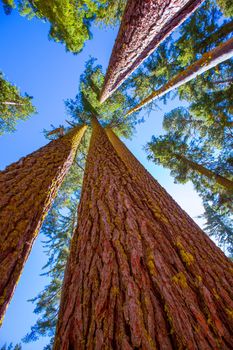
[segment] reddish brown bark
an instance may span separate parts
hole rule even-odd
[[[13,164],[7,167],[4,171],[0,172],[0,279],[0,319],[2,319],[8,304],[13,294],[24,265],[31,250],[34,241],[42,224],[44,218],[49,209],[58,189],[71,165],[79,143],[85,131],[86,126],[76,128],[65,136],[55,141],[53,141],[44,147]]]
[[[169,92],[179,87],[188,82],[212,68],[229,59],[233,56],[233,37],[207,53],[203,54],[202,58],[198,60],[192,64],[183,71],[179,73],[158,90],[154,91],[137,105],[126,114],[129,115],[138,110],[155,99],[159,98],[163,96]]]
[[[102,102],[106,100],[123,82],[155,49],[169,34],[189,17],[194,10],[204,1],[202,0],[128,0],[128,2],[123,17],[118,35],[113,49],[108,68],[100,100]]]
[[[83,189],[79,211],[79,224],[72,241],[70,255],[65,275],[54,350],[113,349],[230,349],[233,329],[232,321],[233,295],[232,285],[233,281],[232,271],[233,265],[225,256],[191,219],[145,170],[142,166],[119,140],[108,133],[111,143],[102,128],[94,121],[93,130],[84,179]]]

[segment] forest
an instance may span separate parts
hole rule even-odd
[[[1,39],[0,79],[0,350],[178,350],[231,350],[233,342],[233,110],[233,0],[0,0]]]

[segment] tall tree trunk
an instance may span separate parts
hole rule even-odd
[[[223,62],[229,59],[233,56],[233,37],[227,41],[221,44],[216,48],[204,54],[203,54],[202,58],[198,60],[192,64],[183,71],[179,73],[161,88],[153,92],[136,106],[129,111],[126,115],[129,115],[138,110],[156,98],[160,98],[169,92],[175,89],[197,77],[199,75],[205,72]]]
[[[13,164],[7,167],[4,171],[0,172],[0,275],[0,319],[3,319],[4,313],[11,298],[35,239],[38,233],[44,219],[61,184],[73,161],[78,146],[85,131],[86,126],[76,128],[65,136],[57,140],[52,142],[33,153]]]
[[[83,189],[78,214],[78,226],[71,243],[71,250],[65,274],[59,317],[53,350],[111,349],[121,350],[138,349],[230,349],[233,326],[231,322],[233,304],[232,275],[232,263],[199,228],[191,219],[145,170],[124,145],[109,136],[111,143],[96,120],[93,120],[93,130],[84,178]]]
[[[171,32],[186,20],[191,14],[204,0],[128,0],[128,2],[123,17],[118,35],[113,49],[108,68],[100,100],[102,102],[106,100],[123,82],[155,49]]]
[[[195,171],[196,171],[210,179],[214,181],[218,184],[222,186],[229,191],[233,191],[233,181],[215,173],[212,171],[197,163],[190,160],[184,156],[179,154],[173,153],[174,157],[188,165],[189,167]]]

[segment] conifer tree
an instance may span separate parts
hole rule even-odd
[[[43,234],[47,237],[45,247],[48,252],[49,260],[43,270],[44,274],[51,277],[51,281],[37,296],[32,299],[36,306],[34,311],[38,316],[36,323],[31,327],[31,331],[23,338],[25,342],[35,341],[41,336],[45,335],[51,337],[50,343],[43,350],[51,349],[56,324],[63,277],[66,260],[69,250],[69,240],[72,235],[73,217],[76,217],[82,182],[82,175],[84,170],[89,142],[89,133],[87,129],[81,142],[75,159],[59,191],[53,206],[48,215],[41,230]],[[125,112],[129,104],[133,104],[132,100],[127,94],[125,89],[121,88],[110,98],[103,104],[100,104],[98,97],[104,77],[101,66],[96,64],[95,59],[92,58],[87,61],[85,70],[80,79],[80,84],[78,93],[75,99],[71,99],[66,102],[68,115],[72,118],[71,125],[77,123],[84,123],[89,124],[93,113],[97,113],[103,125],[112,125],[118,134],[127,138],[131,136],[134,129],[135,119],[135,115],[131,115],[130,118],[125,119]],[[58,132],[60,128],[53,127],[55,130],[49,133],[45,130],[45,135],[51,134],[48,138],[57,138],[56,129]]]
[[[128,138],[132,136],[136,122],[137,113],[132,114],[131,116],[126,118],[126,113],[129,106],[135,106],[135,99],[131,97],[130,93],[128,93],[127,87],[123,86],[112,95],[108,100],[101,104],[99,100],[101,89],[104,79],[104,75],[102,70],[102,66],[97,64],[95,58],[90,58],[86,63],[85,69],[80,78],[80,85],[78,93],[74,99],[70,99],[66,101],[67,111],[74,121],[78,123],[83,122],[90,124],[90,121],[93,115],[97,115],[103,124],[105,126],[110,125],[115,128],[118,135]]]
[[[188,148],[188,145],[183,140],[176,136],[176,134],[168,133],[167,135],[161,136],[157,138],[153,137],[151,142],[148,145],[148,149],[152,152],[154,161],[158,160],[159,163],[167,166],[172,169],[176,169],[179,173],[180,178],[182,177],[181,173],[190,170],[197,172],[211,180],[218,185],[222,186],[228,191],[233,193],[233,181],[210,169],[212,164],[208,163],[207,167],[197,161],[192,160],[192,154],[196,159],[200,158],[200,153],[202,153],[204,159],[205,145],[202,149],[198,144],[198,148],[194,147],[196,146]]]
[[[206,200],[204,203],[205,213],[200,217],[205,219],[205,224],[204,228],[207,233],[217,241],[218,246],[227,254],[233,259],[233,228],[232,219],[230,215],[226,215],[224,211],[220,211],[215,208],[208,203]]]
[[[58,42],[65,44],[67,50],[76,53],[80,52],[83,48],[86,41],[92,38],[90,27],[93,22],[108,25],[115,25],[120,19],[125,6],[126,0],[86,0],[82,1],[74,0],[49,0],[45,1],[41,0],[2,0],[6,14],[9,14],[14,7],[18,8],[21,15],[28,17],[29,19],[36,17],[49,22],[51,26],[50,28],[49,37]]]
[[[177,88],[193,79],[195,79],[198,75],[202,74],[208,70],[213,68],[219,64],[229,59],[233,56],[233,38],[232,38],[221,44],[216,48],[204,54],[201,59],[200,59],[189,66],[183,71],[179,73],[158,90],[154,91],[137,105],[126,114],[128,115],[138,110],[155,99],[163,96],[172,90]]]
[[[141,348],[148,349],[165,348],[169,349],[182,348],[201,348],[205,349],[220,348],[230,349],[232,333],[231,312],[233,303],[232,296],[232,264],[207,236],[199,228],[146,171],[141,165],[118,139],[118,146],[113,146],[114,140],[110,141],[98,122],[93,117],[93,130],[85,172],[82,194],[79,209],[79,222],[71,244],[71,250],[65,275],[54,350],[73,349],[84,349],[90,347],[116,349],[124,349]]]
[[[18,88],[5,79],[2,73],[0,71],[0,92],[1,90],[0,97],[0,135],[6,132],[11,132],[15,130],[17,122],[20,120],[26,120],[31,114],[35,113],[35,108],[31,102],[32,97],[26,94],[22,96]]]
[[[215,3],[207,0],[200,8],[195,11],[185,23],[181,25],[175,36],[171,36],[162,44],[158,48],[133,75],[129,78],[128,83],[134,93],[134,97],[139,103],[154,91],[163,91],[164,86],[177,77],[182,77],[182,73],[191,65],[198,61],[200,57],[222,45],[226,41],[231,38],[232,28],[232,22],[224,18]],[[169,97],[173,97],[178,95],[181,100],[187,101],[192,104],[196,103],[199,109],[210,106],[212,117],[215,113],[214,106],[218,104],[224,106],[225,102],[221,103],[221,99],[230,99],[231,93],[226,96],[225,91],[230,88],[232,73],[232,60],[228,60],[221,64],[216,69],[211,69],[195,79],[179,87],[177,91],[173,91],[163,97],[163,101],[167,101]],[[149,111],[154,104],[146,105]],[[222,91],[223,93],[216,96],[217,91]]]
[[[1,195],[0,202],[0,225],[1,229],[0,244],[0,318],[3,318],[6,308],[14,292],[18,280],[36,237],[42,224],[43,220],[51,205],[56,193],[73,161],[78,146],[87,126],[83,126],[76,128],[63,137],[52,142],[17,162],[12,164],[0,173],[0,191]]]
[[[87,130],[84,135],[79,146],[76,157],[64,181],[59,190],[55,200],[41,228],[41,232],[45,237],[44,246],[48,259],[47,263],[42,270],[44,275],[50,278],[49,282],[38,295],[30,300],[35,304],[34,313],[38,315],[37,321],[31,328],[30,332],[24,337],[23,341],[27,343],[38,340],[42,336],[50,337],[50,343],[43,350],[47,350],[51,348],[55,331],[59,306],[62,285],[66,263],[69,252],[69,247],[70,241],[77,223],[77,208],[79,201],[81,191],[83,174],[86,154],[89,143],[89,130]]]
[[[216,239],[220,242],[226,242],[228,251],[233,248],[228,245],[232,244],[231,235],[226,239],[231,229],[229,223],[231,219],[232,207],[232,156],[229,151],[232,147],[232,137],[228,127],[223,127],[218,121],[214,124],[208,124],[202,119],[195,119],[188,111],[183,108],[178,108],[165,115],[164,126],[168,133],[164,135],[152,138],[151,142],[147,144],[147,149],[149,153],[148,157],[156,163],[170,169],[170,173],[174,178],[175,182],[184,183],[190,180],[203,200],[204,208],[209,211],[204,213],[203,217],[207,222],[207,231],[212,236],[216,235]],[[212,211],[208,210],[211,206]],[[220,240],[221,235],[224,239]],[[225,229],[225,234],[222,233]]]
[[[167,36],[187,18],[191,15],[191,14],[204,0],[185,0],[162,2],[156,0],[148,1],[144,0],[139,2],[134,0],[128,0],[119,31],[112,53],[103,88],[100,98],[101,102],[105,101],[123,82],[155,49]]]

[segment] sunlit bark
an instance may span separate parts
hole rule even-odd
[[[52,142],[33,153],[13,164],[7,167],[4,171],[0,172],[0,319],[2,319],[8,304],[14,292],[15,288],[33,244],[41,226],[44,218],[50,207],[59,187],[61,184],[72,163],[78,146],[85,131],[86,126],[76,128],[65,136],[57,140]]]
[[[109,137],[94,119],[93,130],[84,178],[83,189],[78,214],[78,226],[71,244],[71,251],[65,274],[59,317],[55,341],[54,350],[115,349],[231,349],[233,294],[232,264],[216,246],[153,178],[110,130],[106,131]]]
[[[127,114],[128,115],[140,109],[153,100],[157,98],[160,98],[169,92],[175,89],[197,77],[198,75],[202,74],[212,68],[225,61],[229,59],[233,56],[233,37],[227,41],[221,44],[216,48],[204,54],[203,54],[202,58],[198,60],[189,66],[183,71],[178,74],[167,83],[159,89],[153,92],[136,106],[130,110]]]
[[[189,17],[194,10],[204,1],[202,0],[128,0],[121,24],[119,32],[113,49],[100,99],[101,102],[105,101],[123,82],[155,49],[169,34]]]

